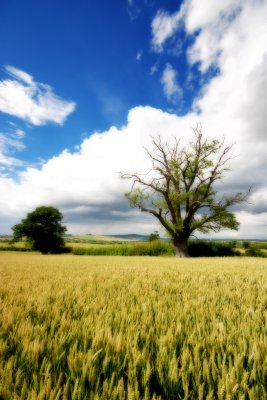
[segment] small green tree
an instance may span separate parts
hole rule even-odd
[[[66,227],[61,225],[63,217],[60,211],[56,208],[49,206],[42,206],[35,209],[35,210],[27,214],[26,218],[21,221],[21,223],[17,224],[12,227],[13,233],[13,237],[12,242],[16,242],[24,238],[25,238],[33,250],[39,251],[43,254],[54,253],[58,253],[64,246],[64,242],[63,235],[66,231]]]
[[[139,208],[143,212],[149,213],[156,217],[171,238],[176,250],[177,257],[188,257],[188,239],[196,231],[207,233],[211,231],[217,232],[225,228],[237,230],[239,225],[234,214],[228,208],[243,201],[248,197],[239,192],[231,196],[220,197],[214,188],[214,183],[221,180],[224,174],[228,169],[227,165],[231,157],[231,146],[224,147],[224,142],[216,139],[210,140],[203,137],[201,125],[193,129],[195,136],[195,140],[191,142],[188,148],[180,148],[179,140],[175,138],[173,142],[163,143],[160,137],[153,140],[154,148],[153,152],[146,150],[152,165],[151,170],[146,174],[131,173],[127,174],[122,174],[122,178],[129,179],[133,182],[131,191],[126,194],[131,206]]]
[[[159,240],[160,238],[158,231],[155,231],[151,233],[148,238],[148,241],[151,241],[149,242]]]

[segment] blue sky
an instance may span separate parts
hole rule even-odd
[[[7,129],[10,120],[29,132],[25,141],[27,147],[21,157],[27,160],[35,161],[39,157],[46,159],[65,148],[73,148],[80,140],[82,134],[89,134],[96,130],[103,131],[113,124],[120,125],[126,122],[128,110],[137,105],[148,105],[163,109],[172,109],[174,105],[165,98],[160,81],[161,73],[168,61],[179,69],[179,84],[183,85],[187,78],[188,70],[184,50],[186,43],[183,37],[179,38],[179,56],[158,54],[151,49],[151,22],[157,11],[164,6],[164,1],[145,2],[109,1],[47,1],[5,1],[1,3],[0,26],[1,43],[0,47],[2,68],[1,79],[8,78],[4,66],[11,65],[30,74],[37,81],[50,85],[58,96],[76,103],[75,112],[71,113],[62,127],[50,123],[29,128],[20,120],[1,114],[1,130]],[[185,113],[191,104],[197,85],[184,90],[182,101],[179,105],[179,113]],[[168,1],[168,8],[170,12],[177,9],[177,1]],[[159,69],[152,74],[152,67]]]
[[[267,79],[266,62],[267,58],[266,0],[227,0],[220,5],[208,0],[165,1],[161,0],[40,1],[2,0],[0,6],[0,187],[2,194],[0,220],[0,233],[10,232],[10,226],[36,206],[45,203],[54,204],[63,211],[70,232],[117,233],[148,233],[158,227],[153,220],[128,207],[122,193],[128,188],[119,180],[117,172],[128,168],[137,169],[146,162],[141,154],[143,145],[149,143],[150,136],[158,133],[167,138],[175,132],[183,138],[190,137],[190,127],[200,120],[207,134],[217,135],[235,143],[239,161],[233,161],[233,172],[220,190],[245,190],[253,184],[252,205],[250,209],[245,205],[237,211],[241,224],[240,236],[266,237],[267,202],[266,179],[263,172],[266,167],[266,129],[265,114]]]

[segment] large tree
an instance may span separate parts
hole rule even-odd
[[[239,193],[229,196],[220,197],[214,188],[215,182],[221,180],[225,172],[229,169],[228,164],[231,158],[231,152],[232,146],[225,146],[223,140],[205,138],[202,132],[201,125],[197,125],[194,130],[194,139],[187,148],[181,147],[178,139],[174,137],[172,142],[163,142],[160,136],[153,140],[154,148],[152,152],[146,149],[152,165],[151,170],[144,174],[133,173],[122,174],[122,178],[129,179],[133,182],[130,193],[125,193],[131,205],[156,217],[171,238],[176,250],[176,254],[179,258],[188,256],[188,239],[196,231],[207,233],[211,231],[216,232],[226,228],[238,230],[239,224],[234,214],[229,211],[230,207],[245,200],[246,195]]]
[[[63,217],[60,211],[56,208],[49,206],[42,206],[35,209],[35,210],[27,214],[26,218],[22,220],[19,224],[17,224],[12,227],[13,233],[13,237],[12,242],[16,242],[25,237],[32,249],[42,252],[43,254],[60,252],[64,245],[63,235],[66,231],[66,227],[61,224]]]

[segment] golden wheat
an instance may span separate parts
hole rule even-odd
[[[69,255],[47,256],[0,252],[0,400],[81,399],[155,400],[172,399],[267,399],[267,260],[243,258],[177,260],[173,258],[95,257],[81,257]]]

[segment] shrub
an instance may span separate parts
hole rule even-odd
[[[30,248],[26,247],[20,247],[12,245],[8,245],[10,246],[0,246],[0,251],[11,251],[26,252],[33,251]]]
[[[228,242],[197,240],[189,242],[189,255],[192,257],[210,257],[231,256],[237,256],[241,254],[235,249],[235,242]]]
[[[245,256],[254,257],[266,257],[265,253],[259,248],[256,246],[252,246],[247,249],[246,248]]]

